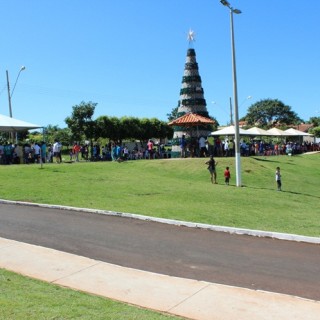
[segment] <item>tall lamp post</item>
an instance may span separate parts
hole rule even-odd
[[[10,116],[12,119],[12,110],[11,99],[19,77],[21,72],[24,70],[25,70],[25,66],[22,66],[20,69],[13,87],[12,91],[10,93],[10,88],[9,75],[8,70],[6,70],[7,84],[8,93],[9,111]],[[12,131],[11,136],[12,140],[14,140],[14,134]],[[16,132],[15,138],[17,141],[17,134]]]
[[[21,72],[25,70],[25,66],[22,66],[20,69],[15,82],[13,88],[11,92],[10,93],[10,88],[9,75],[8,70],[6,70],[7,84],[8,95],[9,107],[9,112],[11,119],[12,117],[12,109],[11,102],[12,96],[14,92],[17,82]]]
[[[230,10],[230,18],[231,36],[232,58],[233,82],[234,107],[234,113],[235,135],[235,151],[236,173],[236,187],[242,187],[241,176],[241,169],[240,146],[239,122],[238,101],[237,88],[236,65],[235,52],[234,35],[233,18],[233,14],[240,14],[241,11],[232,7],[228,1],[224,0],[220,0],[221,4],[229,8]]]

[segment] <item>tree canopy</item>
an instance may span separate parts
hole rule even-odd
[[[168,126],[166,122],[159,120],[155,118],[150,119],[144,118],[141,119],[133,117],[124,117],[120,118],[103,116],[97,118],[96,123],[96,129],[98,136],[104,138],[108,138],[115,141],[120,141],[124,139],[135,139],[145,141],[151,138],[162,138],[171,137],[173,134],[172,128]]]
[[[276,99],[265,99],[258,102],[249,107],[247,114],[244,118],[247,121],[248,125],[251,125],[268,128],[272,127],[275,125],[284,126],[296,124],[301,123],[302,121],[295,112],[291,110],[291,107]]]
[[[73,135],[74,140],[81,140],[83,135],[89,139],[93,139],[95,135],[95,123],[92,119],[94,112],[97,103],[90,102],[86,102],[82,101],[79,105],[76,105],[71,108],[73,108],[72,115],[66,118],[65,121],[71,131]]]
[[[167,116],[169,122],[176,119],[177,117],[178,119],[178,106],[174,108],[173,108],[171,112],[172,113],[168,113]]]
[[[309,123],[313,124],[314,127],[320,127],[320,117],[311,117],[308,122]]]
[[[310,133],[316,137],[320,137],[320,126],[316,126],[318,127],[311,128],[309,131],[309,133]]]
[[[313,134],[316,137],[320,137],[320,117],[311,117],[308,122],[309,123],[313,124],[314,127],[309,130],[309,133]]]
[[[66,118],[65,121],[72,134],[73,141],[81,141],[83,138],[90,139],[106,138],[115,141],[121,141],[125,139],[135,139],[143,141],[153,138],[161,138],[172,137],[173,133],[172,127],[168,126],[167,122],[161,121],[155,118],[150,119],[144,118],[141,119],[133,117],[125,117],[119,118],[115,117],[101,116],[94,120],[92,119],[97,103],[89,102],[82,102],[78,105],[73,106],[73,110],[71,116]]]

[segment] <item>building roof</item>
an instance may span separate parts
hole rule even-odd
[[[3,115],[0,114],[0,131],[5,132],[12,132],[26,130],[32,129],[41,128],[42,126],[23,121]]]
[[[307,132],[308,132],[310,128],[313,128],[313,124],[302,123],[300,124],[295,126],[291,126],[294,128],[300,131]]]
[[[191,126],[204,125],[209,124],[213,124],[216,122],[215,121],[209,118],[207,118],[198,114],[190,112],[168,123],[168,125],[173,126],[186,126],[186,127]]]

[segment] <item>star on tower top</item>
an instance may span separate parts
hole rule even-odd
[[[187,40],[188,38],[189,43],[194,42],[195,42],[195,33],[191,28],[188,33]]]

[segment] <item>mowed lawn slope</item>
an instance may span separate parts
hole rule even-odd
[[[0,316],[0,320],[65,320],[69,319],[90,320],[137,320],[152,320],[181,319],[181,318],[159,313],[127,304],[61,287],[19,275],[12,272],[0,269],[0,303],[1,309]]]
[[[243,188],[235,187],[235,170],[234,158],[217,158],[218,184],[212,186],[206,164],[207,158],[149,160],[128,161],[123,163],[113,162],[90,162],[51,164],[44,164],[43,168],[39,165],[22,165],[0,166],[0,198],[14,200],[108,210],[217,225],[273,231],[313,236],[320,236],[320,153],[300,156],[245,157],[241,158]],[[281,166],[283,192],[276,192],[275,171],[277,166]],[[231,182],[229,187],[224,184],[223,171],[227,165],[231,169]]]

